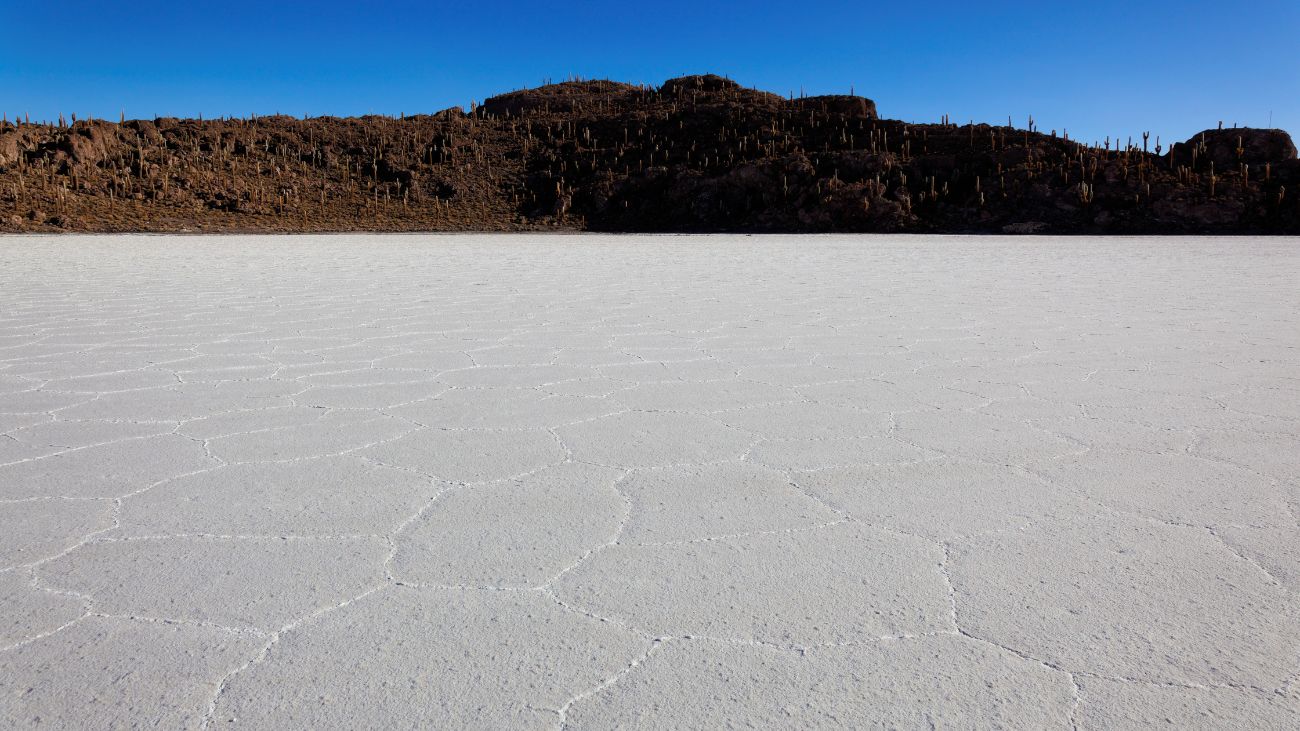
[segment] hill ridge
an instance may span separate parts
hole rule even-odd
[[[467,111],[455,107],[427,115],[296,118],[282,115],[241,119],[61,120],[56,124],[0,122],[0,231],[493,231],[571,229],[610,231],[1113,233],[1300,233],[1300,166],[1292,139],[1282,130],[1210,129],[1175,145],[1147,139],[1096,147],[1034,129],[984,124],[917,124],[880,118],[874,100],[854,95],[783,97],[710,74],[669,79],[657,88],[605,80],[574,80],[496,95]]]

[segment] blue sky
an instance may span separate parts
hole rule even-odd
[[[128,117],[245,115],[279,112],[297,115],[427,112],[570,74],[651,83],[687,73],[714,72],[778,93],[857,93],[874,98],[883,116],[928,122],[948,113],[954,120],[1003,121],[1011,114],[1019,127],[1031,113],[1042,130],[1068,128],[1075,139],[1153,132],[1177,140],[1222,121],[1277,126],[1300,134],[1300,0],[1253,0],[1236,8],[1227,2],[1146,0],[1077,2],[823,2],[544,2],[207,2],[0,0],[0,19],[7,28],[0,52],[0,111],[49,120],[67,112],[115,119],[123,109]]]

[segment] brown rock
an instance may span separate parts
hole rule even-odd
[[[682,92],[688,95],[692,92],[715,92],[741,89],[741,86],[736,82],[714,74],[707,74],[703,75],[692,75],[670,79],[664,82],[660,89],[660,94],[671,95],[677,95]]]
[[[516,116],[529,111],[545,111],[551,113],[563,113],[583,109],[594,109],[601,99],[624,100],[637,91],[637,86],[605,80],[588,81],[573,81],[547,85],[538,88],[521,90],[488,98],[479,108],[481,113],[499,117]]]
[[[1182,143],[1176,143],[1170,152],[1178,165],[1190,165],[1192,161],[1192,148],[1198,148],[1197,161],[1206,164],[1212,160],[1219,172],[1236,169],[1240,163],[1262,166],[1267,163],[1275,164],[1297,158],[1297,149],[1289,134],[1277,129],[1237,128],[1238,129],[1207,130]]]
[[[1029,235],[1041,233],[1049,228],[1046,223],[1038,221],[1026,221],[1008,224],[1002,227],[1003,233],[1018,235]]]
[[[847,95],[823,95],[796,99],[792,102],[799,108],[813,110],[831,114],[837,114],[852,118],[877,119],[878,115],[876,104],[873,100],[864,97]]]

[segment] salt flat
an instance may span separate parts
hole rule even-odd
[[[718,728],[722,727],[1297,728],[1300,711],[1300,240],[1252,239],[514,236],[88,237],[0,238],[0,728]]]

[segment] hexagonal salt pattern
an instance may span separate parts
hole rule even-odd
[[[801,652],[707,639],[675,639],[663,642],[634,670],[616,684],[576,701],[565,715],[573,728],[927,728],[944,725],[945,720],[981,719],[979,725],[1000,728],[1068,728],[1075,699],[1069,676],[1005,650],[952,635],[935,635],[910,639],[817,648]]]
[[[577,605],[659,636],[680,634],[722,637],[785,647],[851,642],[952,630],[940,547],[919,537],[902,535],[852,521],[817,528],[761,533],[694,542],[611,546],[560,578],[553,593],[567,605]]]
[[[403,582],[418,584],[487,586],[521,588],[540,586],[618,535],[629,509],[614,484],[623,476],[618,470],[571,462],[514,479],[465,487],[441,496],[396,536],[397,548],[392,561],[394,575]]]
[[[727,728],[1293,728],[1300,724],[1300,384],[1300,248],[1293,240],[808,237],[392,236],[150,237],[0,238],[0,726],[7,728]]]
[[[1186,685],[1243,685],[1259,688],[1278,688],[1287,681],[1290,666],[1300,654],[1300,603],[1294,593],[1206,530],[1121,516],[1105,515],[1075,520],[1046,520],[1016,532],[991,533],[954,545],[950,568],[959,624],[971,634],[1036,657],[1053,666],[1086,674],[1099,666],[1108,668],[1107,676]]]
[[[623,669],[644,652],[645,639],[623,628],[566,610],[541,594],[467,589],[419,589],[398,586],[382,588],[323,616],[311,618],[285,631],[242,672],[229,677],[216,702],[211,719],[218,724],[260,729],[317,728],[356,725],[350,719],[364,719],[363,725],[376,728],[552,728],[566,701]],[[267,686],[281,689],[267,694]]]
[[[0,706],[0,726],[7,728],[199,728],[208,717],[211,697],[217,692],[222,677],[240,667],[262,642],[261,638],[216,627],[95,616],[67,626],[60,631],[0,654],[0,675],[6,679],[0,689],[5,694]]]

